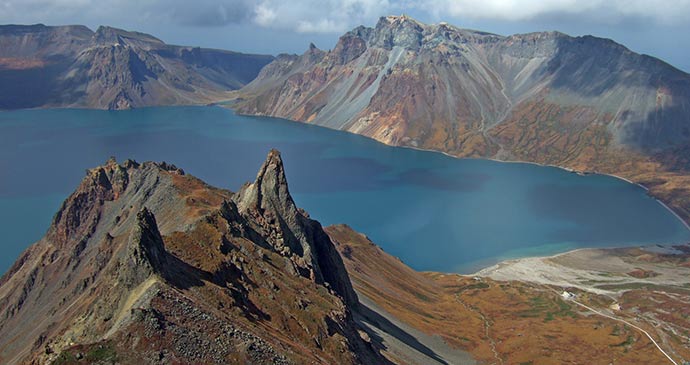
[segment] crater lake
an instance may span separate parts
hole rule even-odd
[[[87,169],[104,163],[108,158],[163,161],[173,164],[215,186],[237,191],[243,183],[252,180],[270,148],[282,151],[290,189],[297,204],[324,225],[344,223],[367,235],[386,251],[418,270],[469,273],[505,259],[558,253],[578,248],[684,243],[690,241],[690,232],[681,220],[638,186],[613,177],[598,175],[583,176],[553,167],[475,159],[456,159],[439,153],[387,146],[362,136],[274,118],[240,116],[230,110],[218,107],[163,107],[120,111],[57,109],[0,112],[0,228],[2,232],[0,272],[5,272],[25,248],[43,236],[60,204],[78,185]]]

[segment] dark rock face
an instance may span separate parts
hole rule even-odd
[[[557,32],[548,32],[502,36],[457,28],[444,23],[431,25],[418,22],[406,16],[381,18],[374,28],[358,27],[342,36],[333,50],[319,58],[302,56],[275,60],[251,83],[241,90],[237,108],[240,112],[283,117],[365,135],[386,143],[439,150],[460,156],[496,157],[509,159],[524,158],[525,151],[539,149],[527,156],[558,153],[570,158],[575,150],[591,153],[595,150],[621,147],[652,151],[690,143],[690,76],[657,59],[635,53],[612,41],[589,36],[573,37]],[[548,141],[534,141],[530,134],[545,134]]]
[[[157,224],[154,215],[146,208],[143,209],[137,213],[135,225],[132,231],[124,265],[131,267],[136,269],[134,277],[130,280],[138,285],[152,275],[157,274],[162,276],[168,262],[163,240],[159,232]]]
[[[340,38],[340,39],[333,51],[332,54],[335,63],[339,65],[343,65],[348,63],[362,55],[365,51],[367,47],[366,41],[360,37],[348,34]]]
[[[76,241],[82,241],[89,238],[98,223],[102,206],[107,201],[112,201],[122,193],[127,187],[129,177],[125,168],[111,159],[106,165],[89,170],[79,187],[63,204],[54,217],[49,234],[53,240],[69,245]]]
[[[45,237],[27,250],[0,281],[0,363],[50,363],[59,356],[70,358],[97,349],[120,363],[292,364],[297,363],[387,364],[375,343],[361,339],[352,312],[358,310],[358,301],[342,260],[321,225],[296,206],[289,192],[281,157],[278,151],[271,151],[253,183],[245,186],[236,194],[209,186],[170,164],[107,161],[105,165],[87,171],[87,176],[60,209]]]
[[[109,27],[100,27],[94,32],[82,26],[49,27],[41,25],[29,26],[0,26],[0,109],[9,109],[33,107],[61,107],[66,106],[108,109],[122,109],[144,106],[190,104],[206,104],[226,98],[226,91],[238,89],[253,79],[263,67],[272,60],[272,56],[249,55],[225,51],[167,45],[157,38],[143,33],[131,32]]]
[[[289,259],[301,275],[314,280],[318,283],[326,283],[353,308],[357,306],[358,300],[341,259],[334,246],[317,221],[312,220],[301,210],[297,208],[289,192],[282,159],[278,151],[272,150],[261,167],[254,183],[244,186],[233,199],[239,212],[261,236],[267,237],[268,243],[278,252]]]

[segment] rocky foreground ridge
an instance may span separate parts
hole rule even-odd
[[[212,187],[171,164],[112,160],[90,171],[57,212],[45,237],[27,249],[0,280],[0,364],[396,364],[427,365],[513,363],[659,364],[667,360],[639,328],[648,331],[679,364],[690,357],[688,275],[690,248],[684,246],[661,252],[640,249],[579,251],[550,259],[525,259],[476,276],[417,272],[380,249],[365,236],[344,225],[323,227],[295,204],[290,194],[280,153],[271,151],[252,184],[246,184],[236,193]],[[577,301],[611,317],[599,315],[560,295],[564,289],[573,293]],[[635,324],[638,328],[621,324],[615,317]]]
[[[104,109],[122,109],[145,106],[205,104],[225,99],[228,91],[240,88],[255,78],[263,66],[272,61],[272,56],[253,55],[218,50],[168,45],[151,35],[101,26],[95,32],[84,26],[46,26],[40,25],[10,25],[0,26],[0,109],[47,107],[82,107]]]
[[[359,331],[352,314],[358,311],[359,303],[339,254],[320,224],[296,207],[289,193],[279,152],[271,151],[253,183],[244,185],[238,193],[213,188],[169,164],[108,161],[106,165],[89,170],[78,189],[63,203],[45,237],[28,249],[0,281],[0,362],[4,364],[25,363],[148,363],[223,364],[227,363],[282,364],[320,363],[337,364],[386,364],[376,343]]]

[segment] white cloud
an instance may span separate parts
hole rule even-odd
[[[270,27],[275,21],[277,17],[276,11],[262,4],[258,4],[255,9],[255,14],[254,21],[258,24],[266,27]]]
[[[404,13],[424,19],[447,20],[461,25],[463,19],[522,21],[548,16],[568,16],[584,23],[616,23],[632,19],[668,25],[683,25],[690,17],[690,0],[453,0],[193,0],[0,0],[0,23],[33,23],[40,22],[52,24],[68,23],[133,24],[140,23],[165,25],[169,23],[198,26],[220,26],[232,23],[246,23],[268,28],[307,33],[339,33],[361,24],[373,25],[379,16]]]
[[[296,27],[296,31],[302,33],[320,33],[337,32],[347,28],[348,25],[345,23],[340,22],[340,23],[330,19],[321,19],[317,21],[298,21]]]
[[[378,17],[386,14],[392,7],[388,0],[301,0],[295,1],[273,0],[260,0],[256,6],[254,21],[263,26],[311,33],[340,32],[344,31],[355,25],[375,22]],[[268,21],[266,15],[272,15]]]
[[[596,16],[596,21],[618,22],[632,17],[639,18],[649,18],[659,23],[673,23],[687,20],[690,15],[690,0],[554,0],[436,0],[423,0],[414,2],[414,7],[430,9],[437,17],[445,14],[452,17],[465,17],[479,19],[504,20],[528,20],[547,15],[573,15],[586,14]]]

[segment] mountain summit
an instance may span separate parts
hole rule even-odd
[[[503,36],[458,28],[447,24],[424,24],[406,16],[381,17],[374,28],[360,26],[342,36],[333,50],[326,52],[308,51],[305,55],[280,57],[263,69],[258,78],[241,90],[242,100],[237,103],[237,109],[243,113],[277,116],[359,133],[389,144],[441,150],[459,156],[491,156],[519,158],[530,136],[523,135],[526,124],[538,123],[540,147],[561,158],[576,150],[605,148],[601,144],[648,149],[655,149],[682,144],[690,141],[690,76],[655,58],[637,54],[610,40],[590,36],[573,37],[557,32],[546,32]]]

